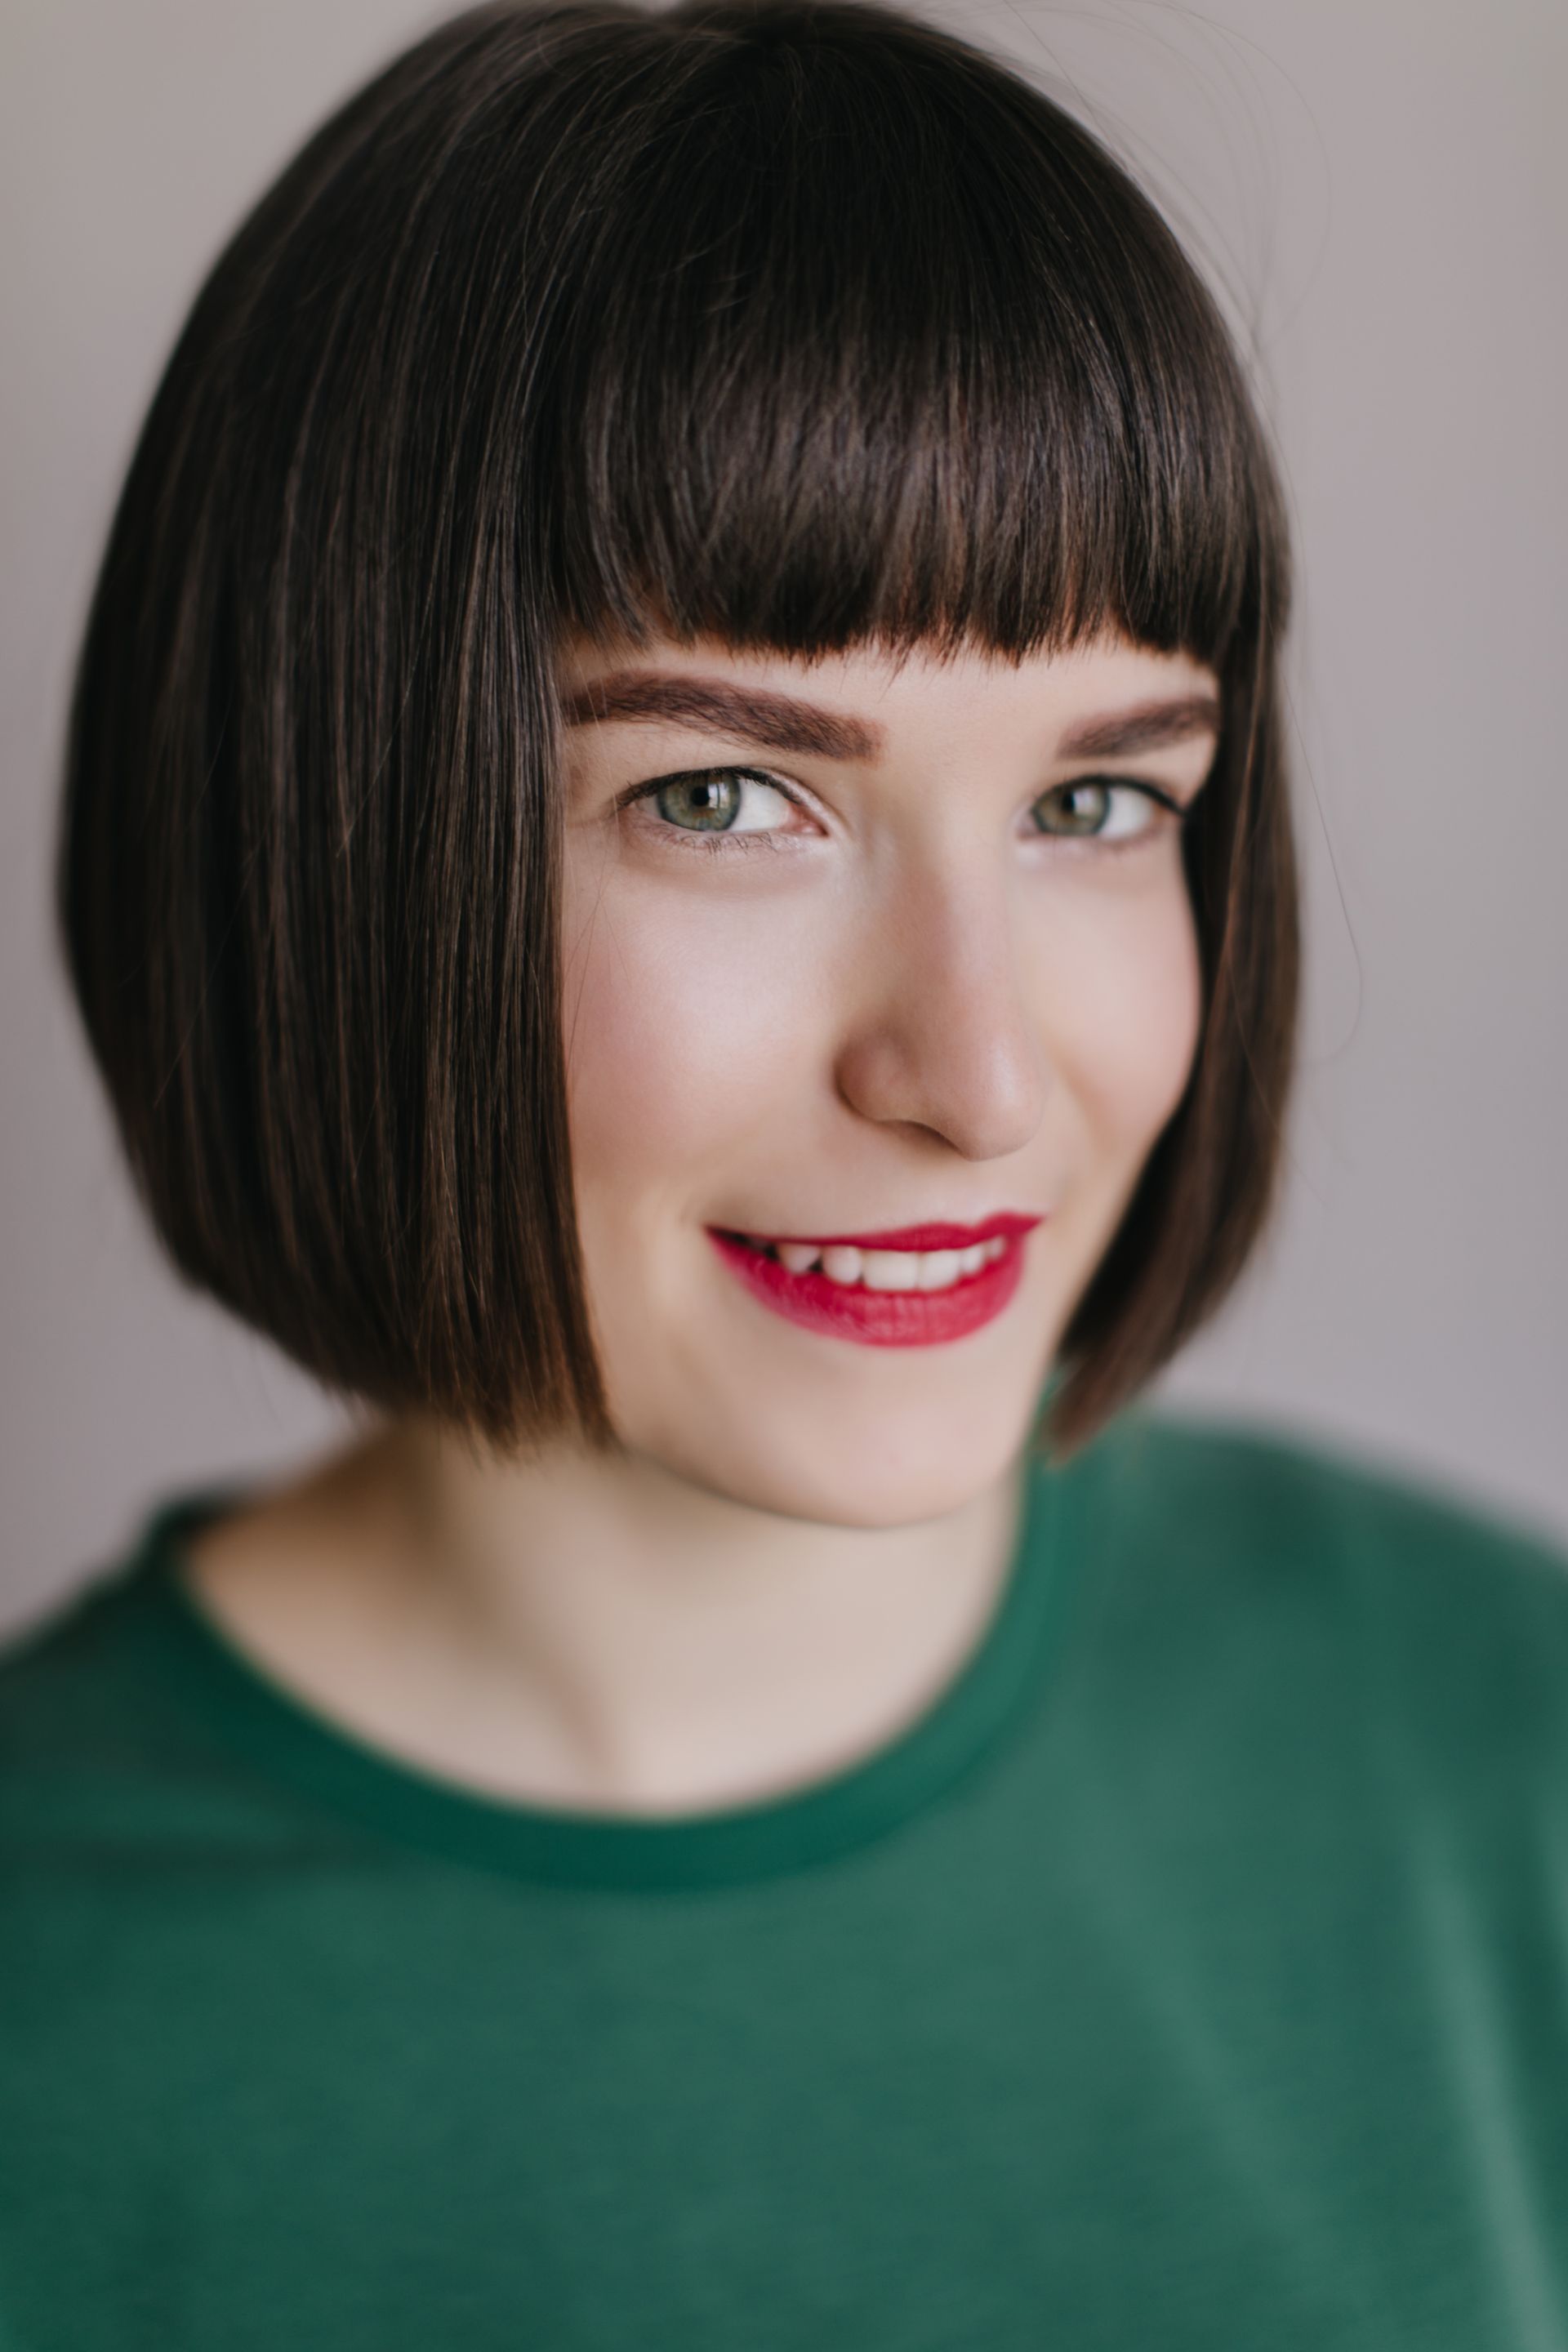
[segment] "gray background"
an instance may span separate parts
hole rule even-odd
[[[1301,1429],[1568,1536],[1568,1252],[1563,1241],[1568,783],[1563,772],[1565,331],[1568,10],[1541,0],[1223,0],[1206,16],[1144,0],[1108,0],[1087,10],[986,5],[931,10],[1005,48],[1110,137],[1194,246],[1255,360],[1289,483],[1304,584],[1290,668],[1299,815],[1310,899],[1310,1008],[1289,1195],[1273,1243],[1230,1312],[1166,1382],[1180,1398]],[[112,495],[167,345],[221,236],[317,117],[433,12],[376,0],[6,0],[0,49],[4,360],[0,360],[0,1621],[20,1621],[109,1557],[149,1503],[175,1486],[296,1459],[331,1439],[337,1420],[305,1380],[168,1275],[132,1206],[51,945],[46,886],[67,671]]]

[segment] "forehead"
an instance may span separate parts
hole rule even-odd
[[[867,644],[811,656],[738,646],[716,636],[680,641],[652,635],[634,643],[573,638],[559,649],[556,675],[567,723],[639,721],[724,730],[731,721],[761,722],[783,750],[872,763],[900,744],[954,729],[1071,739],[1085,751],[1143,749],[1217,730],[1219,714],[1215,673],[1185,655],[1158,652],[1108,631],[1066,650],[1036,652],[1015,658],[973,644],[953,651],[921,645],[898,649]]]

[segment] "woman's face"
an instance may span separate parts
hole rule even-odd
[[[863,1528],[910,1523],[955,1510],[1003,1474],[1028,1436],[1058,1342],[1184,1087],[1199,1030],[1200,979],[1179,826],[1206,777],[1216,743],[1215,678],[1201,666],[1105,635],[1069,654],[1021,660],[859,650],[815,661],[738,652],[715,640],[616,649],[578,639],[566,650],[565,1017],[571,1128],[588,1291],[614,1420],[626,1445],[710,1491],[789,1516]],[[1002,1213],[1037,1222],[980,1267],[908,1228],[983,1226]],[[907,1245],[858,1250],[845,1237],[891,1234]]]

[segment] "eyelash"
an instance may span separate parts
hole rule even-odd
[[[801,796],[782,780],[758,768],[733,764],[702,769],[676,771],[642,782],[621,794],[616,804],[616,814],[653,797],[669,784],[711,778],[738,777],[763,783],[799,808],[806,805]],[[727,856],[757,849],[776,854],[781,845],[775,832],[736,833],[726,829],[705,833],[658,821],[656,814],[651,829],[678,846],[709,856]],[[1037,796],[1044,800],[1051,791],[1069,791],[1090,785],[1135,793],[1149,800],[1182,826],[1193,814],[1193,803],[1184,806],[1171,794],[1145,780],[1088,773]],[[1053,843],[1058,849],[1091,850],[1100,855],[1120,853],[1148,838],[1150,827],[1128,836],[1110,839],[1093,835],[1051,835],[1042,830],[1035,838]]]

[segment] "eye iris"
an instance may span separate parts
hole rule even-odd
[[[712,831],[729,829],[738,812],[741,794],[739,779],[720,774],[700,774],[670,779],[661,785],[655,798],[660,814],[689,829]],[[688,804],[683,811],[679,803],[684,795]]]
[[[1106,784],[1087,781],[1058,788],[1055,793],[1047,795],[1044,803],[1050,815],[1045,830],[1071,835],[1094,835],[1104,826],[1110,810],[1110,788]]]

